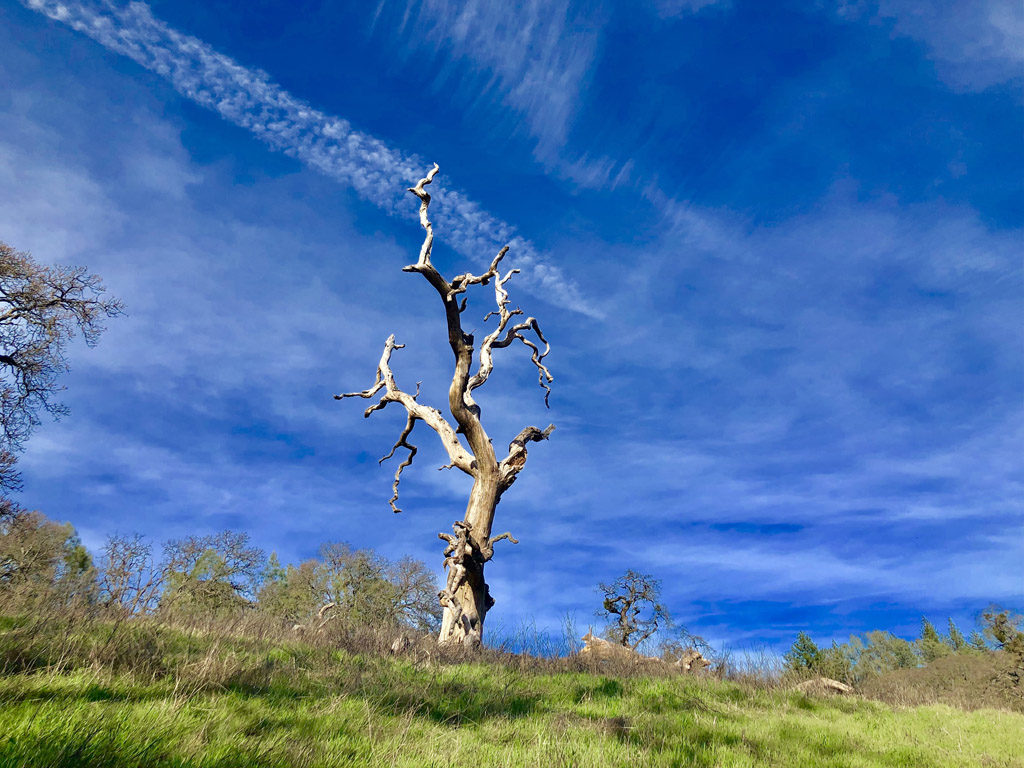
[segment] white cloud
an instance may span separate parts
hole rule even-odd
[[[876,3],[855,2],[839,2],[838,12],[842,17],[861,18],[867,11],[874,17],[892,22],[894,35],[916,39],[927,45],[941,77],[950,85],[960,90],[981,90],[996,84],[1024,79],[1024,4],[1010,0],[939,0],[880,0]]]
[[[155,18],[145,3],[133,2],[122,8],[103,0],[63,3],[52,0],[23,0],[27,6],[93,38],[106,48],[126,56],[167,79],[179,93],[253,133],[264,142],[339,181],[354,188],[360,196],[391,213],[413,218],[416,210],[404,189],[426,171],[428,163],[387,146],[384,142],[352,128],[346,120],[324,114],[280,88],[263,71],[247,69],[193,37],[182,34]],[[554,302],[569,309],[599,318],[604,313],[585,299],[577,288],[557,267],[546,262],[531,243],[462,194],[439,183],[433,189],[437,202],[431,213],[437,223],[439,239],[450,242],[458,253],[485,263],[503,243],[511,243],[516,264],[523,269],[524,276]]]

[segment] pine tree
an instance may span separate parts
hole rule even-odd
[[[806,633],[800,632],[796,640],[784,657],[787,668],[793,671],[812,671],[818,666],[821,658],[821,653],[818,647]]]
[[[947,655],[950,651],[949,647],[945,644],[932,623],[926,617],[922,617],[922,627],[921,634],[916,644],[919,653],[926,664],[934,661],[942,656]]]
[[[969,640],[969,647],[978,651],[988,651],[988,646],[985,639],[979,631],[975,630],[971,633]]]
[[[963,652],[967,647],[967,643],[963,635],[956,625],[951,616],[948,621],[949,627],[949,633],[947,639],[949,647],[955,652]]]

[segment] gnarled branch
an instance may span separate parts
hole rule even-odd
[[[415,425],[417,418],[410,413],[407,418],[407,423],[398,440],[394,445],[389,453],[379,460],[379,465],[394,455],[399,446],[408,449],[409,453],[406,459],[399,464],[394,475],[393,494],[388,503],[396,514],[402,511],[396,504],[398,499],[400,478],[403,470],[412,464],[418,448],[407,440]]]
[[[456,521],[453,525],[454,534],[439,533],[438,538],[447,541],[448,545],[444,551],[444,566],[447,571],[445,588],[438,593],[441,605],[452,610],[454,614],[453,621],[458,624],[461,620],[462,609],[456,597],[457,591],[466,579],[467,561],[471,560],[473,555],[473,545],[471,537],[471,527],[463,521]]]
[[[466,400],[471,406],[475,404],[470,393],[487,381],[493,369],[493,348],[507,348],[516,338],[531,349],[531,358],[538,371],[538,382],[545,391],[545,406],[549,405],[550,385],[554,378],[542,361],[550,351],[550,346],[543,334],[535,317],[530,317],[509,327],[509,323],[514,316],[524,314],[520,308],[509,309],[510,300],[505,285],[513,275],[519,273],[519,269],[512,269],[502,277],[497,271],[497,266],[507,250],[506,246],[492,264],[491,270],[482,277],[495,276],[495,298],[498,310],[488,312],[484,319],[485,323],[492,316],[498,316],[498,326],[482,340],[480,347],[478,370],[469,381],[466,388]],[[545,345],[543,353],[533,341],[524,336],[523,331],[533,330],[539,341]],[[485,279],[479,281],[486,283]]]
[[[509,250],[509,246],[505,245],[499,252],[491,264],[487,272],[477,276],[467,273],[456,276],[451,282],[451,288],[446,299],[451,300],[455,295],[463,293],[467,290],[468,286],[476,284],[487,285],[491,278],[499,278],[498,266]],[[512,270],[517,273],[520,270]],[[465,298],[462,307],[464,309]]]
[[[499,470],[502,488],[506,489],[514,482],[517,475],[525,465],[527,457],[526,443],[537,442],[548,439],[555,428],[555,424],[551,424],[543,430],[533,426],[526,427],[510,442],[508,455],[499,463]]]
[[[432,169],[413,187],[408,189],[421,200],[419,214],[421,225],[426,232],[426,236],[421,248],[417,264],[405,268],[409,270],[414,268],[418,271],[432,266],[430,259],[432,249],[433,237],[432,225],[428,217],[428,208],[431,198],[429,194],[424,190],[424,186],[430,184],[439,170],[439,166],[435,163]]]
[[[481,549],[482,557],[484,561],[488,561],[493,558],[494,545],[501,540],[507,540],[514,544],[519,544],[518,540],[512,536],[511,532],[507,531],[504,533],[490,538],[482,544]]]
[[[390,359],[394,350],[405,346],[396,343],[394,333],[388,337],[378,367],[374,383],[366,390],[335,395],[334,398],[339,400],[351,397],[371,398],[383,388],[385,392],[379,401],[365,410],[364,417],[369,417],[372,412],[382,409],[392,402],[400,403],[406,410],[409,420],[406,429],[411,431],[409,424],[416,420],[422,420],[437,433],[453,465],[472,475],[474,467],[474,459],[462,445],[451,425],[446,421],[438,410],[418,403],[415,396],[402,391],[398,386],[390,366]],[[406,430],[396,446],[413,447],[404,442],[408,434]],[[405,463],[398,471],[409,465]]]

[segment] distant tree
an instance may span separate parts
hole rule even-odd
[[[854,682],[853,666],[844,646],[840,645],[833,641],[832,645],[827,648],[820,649],[818,657],[811,670],[816,674],[842,682],[849,683]]]
[[[355,549],[343,541],[321,545],[319,559],[310,559],[298,565],[281,566],[276,554],[272,554],[265,570],[258,598],[258,607],[263,612],[305,625],[322,613],[326,618],[341,617],[348,621],[373,626],[408,626],[427,631],[437,630],[441,617],[441,608],[437,600],[438,586],[435,576],[423,562],[407,557],[392,562],[371,549]]]
[[[850,656],[850,644],[841,645],[834,641],[828,648],[820,648],[806,632],[801,632],[790,648],[782,657],[786,670],[800,674],[810,673],[842,682],[853,682],[853,663]]]
[[[287,569],[281,565],[277,552],[271,552],[262,575],[261,585],[257,595],[257,608],[261,611],[270,615],[295,620],[284,607],[283,593],[287,586]]]
[[[934,626],[926,617],[922,617],[921,624],[921,629],[920,640],[936,643],[941,641],[940,637]]]
[[[7,500],[1,500],[0,505],[0,598],[9,601],[22,602],[27,599],[37,602],[63,605],[76,600],[89,600],[94,596],[93,587],[95,574],[90,557],[70,523],[56,523],[37,511],[26,510]]]
[[[659,630],[671,626],[671,618],[667,610],[660,601],[661,582],[653,577],[630,569],[615,581],[597,585],[603,599],[602,610],[597,615],[610,621],[605,631],[606,638],[634,650]]]
[[[297,623],[307,623],[327,601],[327,576],[322,563],[315,559],[306,560],[297,566],[289,564],[286,568],[281,566],[276,554],[272,553],[258,596],[258,608],[265,613]]]
[[[1012,666],[1008,674],[1011,682],[1024,694],[1024,618],[1007,610],[995,606],[991,606],[982,613],[981,619],[984,627],[984,634],[993,641],[996,646],[1010,657]]]
[[[1024,618],[998,606],[993,605],[985,609],[981,615],[981,621],[983,634],[1000,649],[1004,649],[1009,644],[1024,634]]]
[[[392,562],[370,549],[355,549],[343,542],[322,545],[320,554],[326,576],[327,600],[336,604],[339,613],[355,621],[378,626],[403,624],[426,630],[434,630],[439,627],[442,611],[437,599],[438,585],[435,576],[423,562],[408,557]]]
[[[800,632],[790,649],[784,656],[785,666],[790,670],[796,672],[814,671],[821,658],[821,651],[811,637],[804,632]]]
[[[967,642],[951,616],[948,620],[948,631],[947,642],[950,648],[955,652],[961,652],[967,649]]]
[[[431,569],[422,561],[406,556],[389,566],[389,581],[392,586],[392,613],[401,622],[423,631],[437,631],[440,627],[442,616],[442,609],[437,600],[438,588],[437,578]]]
[[[225,612],[252,606],[259,584],[259,578],[266,560],[264,551],[250,544],[248,534],[226,530],[217,534],[202,536],[193,536],[167,542],[164,546],[164,566],[167,572],[166,587],[161,597],[159,608],[181,613]]]
[[[323,544],[319,552],[327,574],[328,599],[335,604],[340,612],[357,622],[373,625],[380,625],[388,622],[391,611],[391,588],[386,574],[387,561],[372,549],[354,549],[345,542]]]
[[[970,648],[975,651],[985,652],[989,650],[988,644],[983,635],[977,630],[973,630],[969,638],[968,643]]]
[[[918,666],[919,660],[913,644],[886,631],[874,630],[860,637],[853,637],[842,647],[850,663],[853,680],[857,682],[898,669],[914,668]]]
[[[130,535],[110,535],[104,545],[99,567],[99,579],[100,601],[107,609],[126,616],[151,612],[158,604],[166,576],[166,569],[154,562],[152,546],[140,534]]]
[[[926,617],[922,617],[922,625],[921,634],[916,643],[917,647],[922,659],[926,663],[930,663],[939,658],[946,655],[950,652],[949,646],[942,640],[934,626]]]
[[[88,273],[84,267],[49,267],[38,264],[29,255],[0,242],[0,489],[12,490],[19,487],[19,478],[15,468],[16,456],[34,427],[38,425],[40,411],[59,417],[68,410],[53,398],[60,388],[56,380],[68,368],[65,352],[68,343],[79,332],[89,346],[95,344],[103,330],[102,319],[122,314],[124,308],[117,299],[104,298],[105,289],[99,277]]]

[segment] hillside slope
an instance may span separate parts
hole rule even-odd
[[[548,664],[524,665],[476,662],[445,664],[432,660],[397,659],[337,650],[326,645],[175,630],[155,625],[77,628],[68,625],[52,632],[9,619],[0,628],[0,766],[410,766],[830,766],[1024,766],[1024,714],[993,710],[965,711],[942,705],[900,708],[859,698],[813,699],[789,690],[748,689],[733,683],[674,676],[610,676]]]

